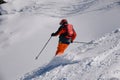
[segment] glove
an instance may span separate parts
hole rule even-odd
[[[71,42],[72,43],[73,43],[72,39]]]
[[[52,33],[51,36],[55,36],[55,33]]]

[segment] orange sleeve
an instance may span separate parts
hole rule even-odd
[[[63,28],[59,28],[55,33],[55,36],[61,35],[62,34],[66,32],[67,31]]]

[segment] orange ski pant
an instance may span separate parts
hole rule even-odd
[[[69,44],[65,44],[60,42],[59,41],[56,53],[56,55],[62,55],[67,47],[68,47]]]

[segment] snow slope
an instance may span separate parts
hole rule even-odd
[[[40,56],[40,57],[36,62],[34,59],[49,37],[52,32],[56,31],[59,26],[59,21],[63,18],[67,18],[70,23],[73,24],[78,36],[77,35],[76,41],[90,41],[95,39],[106,33],[110,32],[115,29],[119,28],[120,22],[120,0],[23,0],[4,0],[9,2],[6,4],[0,5],[0,11],[2,14],[0,17],[0,79],[5,80],[15,80],[22,75],[35,69],[41,66],[52,59],[55,53],[56,48],[57,44],[58,38],[52,38],[46,48]],[[36,73],[39,69],[35,70],[35,75],[31,73],[30,80],[31,78],[35,79],[44,73],[50,71],[50,72],[55,68],[59,67],[61,64],[69,66],[69,62],[71,65],[75,63],[76,64],[80,62],[84,57],[91,56],[90,59],[91,60],[92,55],[88,54],[87,53],[86,51],[95,47],[99,42],[96,44],[92,44],[92,41],[91,44],[89,43],[80,47],[76,48],[74,52],[74,50],[70,52],[68,51],[80,45],[74,44],[70,45],[66,52],[70,54],[71,55],[66,55],[62,58],[55,58],[56,61],[50,61],[52,62],[48,64],[48,66],[49,67],[44,66],[46,70],[44,71],[39,70],[40,72],[41,73]],[[81,65],[85,66],[88,60],[88,62],[90,61],[87,58],[82,61]],[[91,51],[92,53],[103,52],[103,50],[98,50],[98,48],[95,52]],[[85,51],[86,55],[81,54],[79,57],[75,56],[78,53],[84,53]],[[29,79],[29,75],[26,75],[25,79]],[[105,72],[103,78],[107,76]],[[63,61],[62,62],[58,62],[58,61],[59,59]],[[108,46],[104,49],[108,50]],[[54,66],[49,68],[51,64]],[[118,73],[119,75],[119,70],[115,72]],[[92,72],[90,68],[90,73]],[[57,62],[59,63],[57,65],[56,62]],[[75,55],[72,53],[76,53]],[[79,60],[79,58],[80,57],[81,60]],[[97,53],[96,56],[98,56]],[[70,61],[73,60],[73,62]],[[65,63],[63,63],[64,60]],[[83,69],[82,66],[81,69]]]
[[[120,31],[119,29],[111,33],[107,34],[103,37],[97,40],[89,42],[90,43],[84,43],[83,45],[76,48],[64,55],[63,56],[55,57],[46,65],[35,70],[29,73],[28,73],[22,78],[19,80],[120,80]]]
[[[17,12],[22,13],[31,13],[44,15],[48,16],[57,17],[65,17],[73,15],[86,13],[96,11],[106,10],[110,10],[114,8],[119,8],[120,6],[120,1],[118,0],[64,0],[66,1],[60,0],[55,1],[57,0],[48,1],[50,0],[25,0],[23,1],[19,0],[15,0],[8,3],[9,4],[5,4],[2,6],[2,10],[1,13],[4,14],[13,14]]]

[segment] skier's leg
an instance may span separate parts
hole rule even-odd
[[[63,54],[65,50],[68,46],[68,45],[69,44],[59,43],[57,48],[56,55],[59,55]]]

